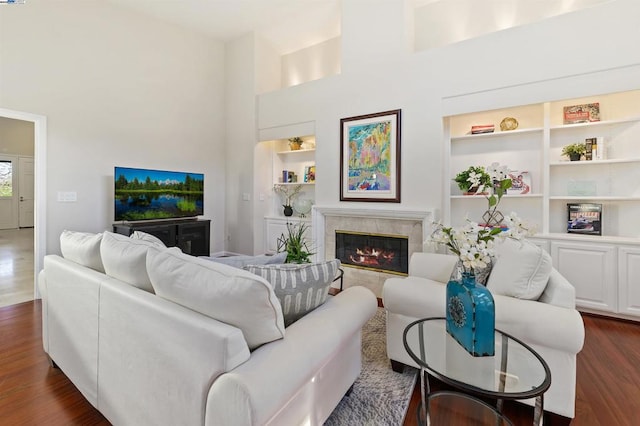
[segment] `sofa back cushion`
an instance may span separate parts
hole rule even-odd
[[[153,288],[146,269],[146,261],[147,251],[152,247],[159,247],[154,243],[140,239],[133,239],[123,235],[105,231],[101,243],[100,250],[105,273],[110,276],[144,290],[153,293]]]
[[[517,241],[507,238],[503,243],[496,245],[496,259],[493,265],[492,270],[487,282],[487,288],[493,293],[522,299],[537,300],[546,288],[552,269],[552,261],[550,255],[540,247],[527,240]]]
[[[149,242],[159,247],[166,247],[165,243],[157,237],[151,234],[141,231],[134,231],[130,236],[131,239],[141,240]]]
[[[283,264],[287,257],[286,251],[272,255],[262,255],[254,256],[244,255],[221,257],[200,257],[204,259],[238,268],[243,268],[249,265]]]
[[[64,258],[84,266],[104,273],[105,271],[101,257],[100,248],[102,237],[101,233],[97,234],[64,230],[60,236],[60,243],[62,255]]]
[[[246,266],[245,269],[266,279],[273,287],[276,295],[282,307],[285,325],[288,326],[316,308],[326,301],[329,288],[336,276],[341,261],[337,259],[323,262],[307,264],[255,265]]]
[[[285,329],[281,306],[270,284],[260,277],[243,270],[190,256],[175,251],[150,248],[147,258],[147,268],[151,282],[157,295],[198,312],[241,329],[251,351],[263,344],[285,337]]]

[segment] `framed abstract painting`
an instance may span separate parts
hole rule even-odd
[[[401,109],[346,118],[341,119],[341,150],[340,201],[379,202],[400,202],[400,171]]]

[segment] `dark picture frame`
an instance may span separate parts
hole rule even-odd
[[[341,131],[340,146],[340,201],[377,202],[385,202],[400,203],[401,197],[401,163],[400,159],[401,135],[401,110],[397,109],[371,114],[344,118],[340,120]]]
[[[602,204],[592,203],[567,203],[567,210],[568,217],[567,226],[567,232],[569,233],[589,235],[602,235]]]

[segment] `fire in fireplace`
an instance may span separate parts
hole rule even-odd
[[[336,230],[336,256],[344,266],[402,275],[408,275],[408,236],[376,234]]]

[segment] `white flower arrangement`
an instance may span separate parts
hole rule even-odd
[[[464,270],[468,272],[474,272],[487,267],[496,253],[494,249],[496,239],[502,241],[507,238],[520,240],[535,233],[535,227],[530,226],[521,220],[516,213],[512,213],[504,218],[506,228],[481,226],[477,223],[467,219],[467,224],[461,227],[445,227],[441,224],[436,224],[435,229],[431,235],[430,241],[447,246],[452,253],[456,254],[462,263]]]

